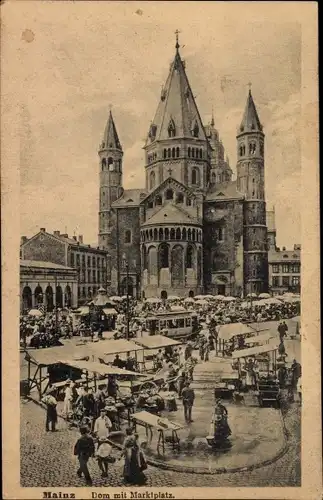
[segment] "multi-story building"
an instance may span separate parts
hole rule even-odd
[[[127,190],[123,188],[123,152],[111,111],[99,150],[100,188],[99,247],[108,251],[111,258],[111,293],[125,294],[126,288],[136,296],[164,296],[168,294],[185,296],[203,293],[237,295],[268,292],[268,256],[264,170],[264,131],[250,90],[237,134],[237,180],[232,180],[232,171],[213,119],[208,125],[204,125],[186,74],[186,66],[180,55],[177,39],[175,56],[165,84],[162,89],[155,115],[148,132],[145,147],[145,188]]]
[[[109,270],[107,250],[92,247],[83,243],[83,236],[69,238],[68,234],[61,233],[55,230],[53,234],[46,232],[45,228],[41,228],[39,232],[31,238],[22,237],[21,252],[21,258],[25,260],[32,260],[53,263],[72,268],[77,269],[78,289],[78,303],[81,304],[93,297],[97,292],[100,287],[107,288],[110,284],[107,269]]]
[[[268,240],[269,250],[268,254],[269,274],[269,291],[274,295],[279,295],[285,292],[290,292],[299,293],[301,286],[301,244],[295,244],[293,250],[288,250],[283,246],[281,250],[276,244],[276,236],[275,211],[273,210],[267,213],[268,235]]]
[[[42,305],[49,313],[55,307],[61,308],[66,307],[76,307],[78,299],[78,287],[77,270],[66,266],[50,262],[30,260],[20,260],[20,304],[21,312],[23,313],[33,308],[37,308]]]

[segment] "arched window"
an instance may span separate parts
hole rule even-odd
[[[195,241],[196,239],[196,233],[194,228],[192,231],[192,240]]]
[[[169,147],[167,151],[168,155],[167,153],[168,158],[171,158],[171,150]]]
[[[169,240],[169,229],[167,228],[165,228],[165,240]]]
[[[170,239],[173,240],[175,239],[175,229],[173,228],[171,228],[170,233]]]
[[[152,228],[149,232],[149,238],[151,242],[153,239],[153,233]]]
[[[148,209],[150,209],[154,207],[153,199],[152,201],[151,199],[148,203]]]
[[[176,240],[181,240],[181,232],[180,228],[177,228],[176,231]]]
[[[162,236],[164,236],[163,232],[164,234],[163,228],[160,228],[159,231],[159,241],[161,241],[165,238]]]
[[[159,248],[159,265],[160,269],[163,268],[168,268],[169,266],[169,249],[167,244],[163,243],[162,243]]]
[[[176,157],[178,158],[180,155],[180,149],[178,146],[176,149]]]
[[[109,157],[108,160],[108,165],[109,171],[113,171],[114,169],[114,161],[112,157]]]
[[[157,228],[155,228],[154,231],[153,235],[154,233],[154,241],[157,241],[157,234],[158,236]]]
[[[194,137],[198,137],[199,135],[199,127],[197,122],[196,120],[194,126],[193,131],[193,135]]]
[[[172,200],[174,195],[173,192],[173,190],[172,189],[168,189],[166,192],[166,199],[168,200]]]
[[[165,160],[167,156],[167,151],[165,148],[163,151],[163,156]]]
[[[192,157],[195,158],[195,148],[192,148]]]
[[[172,158],[175,158],[175,148],[172,148]]]
[[[176,199],[176,203],[182,204],[184,201],[184,197],[183,193],[177,193]]]
[[[249,144],[249,153],[250,155],[254,155],[256,152],[256,143],[253,142]]]
[[[106,160],[107,159],[103,158],[101,164],[102,168],[102,172],[105,168],[106,166]]]
[[[212,183],[215,183],[216,179],[216,176],[214,172],[213,171],[212,175],[211,179],[212,177]]]
[[[218,230],[218,241],[224,241],[224,228],[222,227],[221,226]]]
[[[192,202],[191,198],[188,198],[187,196],[186,201],[186,205],[188,206],[192,206]]]
[[[156,178],[155,173],[153,170],[150,174],[150,189],[153,189],[155,186],[155,182]]]
[[[182,238],[185,242],[186,238],[186,228],[183,228],[182,234]]]
[[[132,237],[131,230],[126,230],[125,232],[124,241],[126,244],[130,244],[132,241]]]
[[[200,159],[204,158],[203,157],[203,152],[201,148],[200,150]]]
[[[168,136],[171,137],[175,137],[176,133],[176,129],[175,124],[173,119],[171,119],[168,126]]]
[[[188,156],[190,159],[191,155],[191,149],[192,148],[188,147]]]
[[[199,174],[199,170],[197,168],[193,168],[192,170],[192,174],[191,181],[193,185],[199,185],[200,183]]]
[[[155,205],[157,206],[161,206],[162,204],[162,197],[161,195],[157,195],[155,199]]]
[[[146,230],[146,241],[149,241],[149,232],[150,231]]]
[[[187,233],[187,237],[188,241],[191,241],[191,229],[189,228]]]
[[[188,246],[187,248],[186,259],[186,268],[193,268],[193,262],[194,250],[192,246]]]

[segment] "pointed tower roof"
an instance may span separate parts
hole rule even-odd
[[[122,150],[122,147],[120,142],[119,139],[116,128],[113,118],[111,110],[110,109],[109,116],[105,129],[103,138],[104,148],[111,149],[117,149]]]
[[[178,38],[176,41],[176,50],[175,57],[171,65],[168,77],[162,90],[159,104],[152,124],[151,125],[146,144],[147,145],[154,140],[164,140],[170,137],[179,138],[189,138],[196,137],[200,139],[206,140],[205,132],[199,112],[185,70],[185,65],[180,56],[179,49]]]
[[[239,134],[247,132],[262,132],[263,128],[260,122],[259,118],[253,98],[251,92],[251,88],[249,91],[247,101],[244,113],[241,124],[239,128],[238,133]]]

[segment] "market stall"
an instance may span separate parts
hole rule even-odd
[[[172,422],[166,418],[162,418],[156,415],[154,415],[146,411],[142,411],[134,414],[131,418],[134,423],[136,429],[136,425],[142,425],[145,429],[148,442],[149,444],[153,438],[153,432],[155,429],[158,433],[157,449],[157,453],[160,454],[160,450],[161,448],[164,455],[165,451],[165,445],[170,444],[173,449],[179,449],[180,445],[180,440],[177,434],[178,430],[185,428],[185,426]]]
[[[217,328],[218,336],[218,341],[216,347],[216,354],[221,351],[223,356],[231,351],[232,352],[235,341],[235,337],[245,338],[255,334],[255,329],[246,324],[238,322],[239,323],[231,323],[222,325]]]
[[[153,335],[155,336],[150,336],[138,338],[134,339],[134,342],[142,347],[143,351],[143,359],[142,370],[147,371],[147,360],[148,362],[152,361],[156,353],[160,349],[167,348],[181,345],[181,342],[165,336],[161,335]]]

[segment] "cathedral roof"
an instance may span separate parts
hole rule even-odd
[[[115,124],[113,118],[111,110],[109,113],[109,117],[105,128],[103,140],[104,146],[102,147],[106,148],[117,149],[122,150],[122,148],[117,132]]]
[[[182,138],[188,138],[197,137],[195,138],[206,140],[205,132],[197,106],[185,71],[185,65],[180,56],[177,44],[175,57],[173,63],[171,64],[169,74],[161,93],[161,97],[147,140],[146,145],[155,140],[169,139],[169,137]],[[173,127],[174,133],[169,132]],[[196,133],[193,132],[196,128]]]
[[[238,133],[253,132],[262,132],[263,128],[260,122],[254,101],[250,89],[249,92],[245,109],[241,124]]]
[[[173,204],[174,203],[170,203],[165,206],[161,207],[161,209],[156,213],[141,226],[143,227],[152,225],[169,224],[198,224],[198,220],[194,217],[189,214],[184,210],[178,206]]]
[[[206,197],[206,201],[219,201],[229,199],[244,199],[244,195],[237,190],[237,181],[230,181],[222,184],[218,184],[211,190],[213,191],[208,192]]]
[[[140,202],[147,196],[147,192],[144,188],[142,189],[132,189],[124,190],[122,196],[114,202],[112,203],[112,207],[124,207],[139,206]]]

